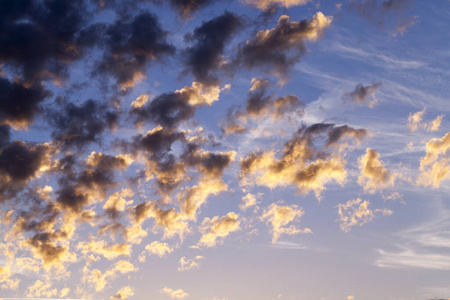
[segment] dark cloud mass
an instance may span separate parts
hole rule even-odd
[[[31,123],[32,123],[36,114],[42,111],[40,105],[44,99],[52,95],[52,93],[39,84],[37,84],[27,87],[22,84],[14,82],[11,82],[4,78],[0,78],[0,124],[5,123],[15,127],[26,127]]]
[[[195,41],[195,45],[186,50],[187,58],[186,64],[188,69],[191,70],[197,81],[204,83],[213,83],[218,80],[210,73],[218,69],[224,61],[222,57],[226,44],[234,33],[240,28],[242,27],[242,21],[236,16],[229,12],[225,12],[224,14],[204,23],[195,29],[193,34],[185,37],[186,41]]]
[[[144,12],[135,17],[131,22],[127,22],[120,19],[106,29],[106,44],[107,50],[99,67],[95,73],[103,73],[113,75],[117,80],[118,84],[124,87],[132,87],[140,79],[145,78],[145,69],[149,61],[158,59],[162,56],[175,53],[175,47],[167,43],[166,38],[167,32],[162,29],[157,17],[153,14]]]
[[[72,103],[63,103],[58,110],[50,110],[48,113],[48,119],[55,129],[52,135],[55,141],[65,147],[76,147],[81,148],[89,143],[101,141],[101,134],[107,129],[112,129],[117,125],[118,113],[108,108],[107,104],[102,104],[93,100],[88,100],[80,105],[76,105]]]
[[[206,6],[215,2],[217,0],[169,0],[170,4],[175,8],[179,10],[183,15],[187,15]]]
[[[181,122],[189,119],[195,114],[195,108],[189,104],[189,94],[184,92],[180,93],[175,92],[173,93],[169,93],[161,94],[151,101],[147,102],[144,106],[133,108],[131,111],[131,115],[133,115],[137,123],[143,123],[152,122],[155,124],[165,127],[174,128]]]
[[[83,56],[83,49],[79,43],[78,32],[84,25],[87,14],[82,0],[68,1],[49,0],[43,1],[17,0],[7,0],[2,2],[0,10],[0,61],[8,66],[17,67],[25,82],[29,84],[34,84],[44,79],[53,79],[60,80],[67,77],[66,66]]]
[[[267,72],[274,73],[278,76],[283,78],[287,76],[291,67],[295,64],[306,51],[305,41],[319,39],[323,34],[323,30],[328,27],[331,22],[331,18],[327,18],[320,12],[314,16],[312,20],[292,21],[290,17],[284,15],[280,17],[275,28],[259,31],[254,38],[242,45],[238,53],[237,62],[251,69],[256,67],[261,68]]]
[[[1,149],[0,158],[0,201],[13,197],[17,194],[17,192],[24,188],[28,182],[36,176],[38,171],[44,166],[49,164],[49,157],[51,154],[51,150],[50,146],[44,144],[40,145],[34,145],[20,141],[14,141],[7,144]]]

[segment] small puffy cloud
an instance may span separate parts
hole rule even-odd
[[[381,82],[366,86],[359,84],[356,86],[354,91],[345,94],[342,99],[345,101],[358,103],[360,105],[365,104],[369,107],[371,108],[376,104],[378,103],[378,100],[375,95],[375,91],[381,86]]]
[[[160,290],[160,293],[164,294],[174,299],[182,299],[189,296],[190,295],[183,290],[181,289],[174,290],[170,288],[166,287],[164,287],[164,288]]]
[[[379,160],[379,153],[375,150],[368,148],[366,150],[366,154],[362,156],[358,159],[358,163],[361,171],[361,174],[358,179],[358,183],[365,189],[363,190],[372,194],[379,190],[389,187],[394,185],[397,174],[393,174],[383,166],[383,162]]]
[[[293,235],[303,233],[312,233],[311,229],[305,228],[306,229],[301,229],[294,225],[293,222],[298,222],[299,218],[304,214],[304,210],[296,205],[277,205],[283,203],[273,203],[267,208],[265,210],[260,219],[265,222],[269,226],[271,227],[270,231],[272,234],[272,242],[273,244],[277,242],[281,235]]]
[[[111,195],[105,203],[103,207],[104,211],[105,210],[124,211],[126,206],[132,204],[134,200],[128,200],[128,201],[124,198],[130,198],[134,196],[134,194],[132,190],[128,188],[125,188]]]
[[[375,216],[380,214],[386,216],[390,216],[393,212],[386,209],[382,209],[370,210],[369,208],[370,202],[366,200],[362,200],[358,198],[356,199],[347,201],[345,204],[340,204],[336,207],[338,207],[339,221],[341,222],[340,227],[344,232],[349,232],[353,226],[361,226],[373,220]]]
[[[77,249],[80,250],[83,255],[95,254],[104,256],[107,260],[112,260],[120,256],[131,256],[132,246],[125,243],[109,245],[103,240],[95,240],[92,236],[90,241],[84,242],[79,242],[77,245]]]
[[[125,300],[134,295],[134,290],[133,288],[129,286],[124,286],[126,287],[121,288],[115,295],[111,297],[111,300]]]
[[[434,138],[427,142],[426,147],[426,154],[423,158],[420,163],[420,170],[421,172],[417,180],[418,185],[431,186],[438,188],[442,181],[450,177],[450,131],[446,135],[441,138]]]
[[[170,247],[167,243],[162,243],[155,241],[151,242],[153,243],[148,244],[145,248],[145,249],[149,254],[156,255],[160,257],[164,257],[165,256],[168,254],[172,253],[174,249]]]
[[[264,71],[272,73],[283,79],[288,75],[290,69],[300,58],[306,51],[305,41],[315,41],[322,37],[325,29],[330,26],[333,17],[327,17],[322,12],[318,12],[310,21],[306,20],[300,21],[291,21],[289,16],[283,15],[280,17],[275,28],[259,31],[253,39],[246,42],[239,50],[237,61],[250,69],[257,68],[262,68]]]
[[[244,211],[245,211],[249,208],[255,206],[260,203],[258,200],[262,195],[263,194],[259,193],[256,195],[249,193],[247,193],[242,199],[241,205],[240,203],[238,207]]]
[[[139,270],[133,264],[129,262],[124,260],[119,260],[121,261],[116,262],[112,267],[103,273],[97,269],[89,270],[87,266],[83,266],[83,274],[82,281],[90,285],[94,286],[96,291],[98,292],[103,291],[108,281],[118,278],[119,274],[125,274]]]
[[[198,244],[199,246],[212,247],[222,243],[224,238],[232,232],[240,230],[240,222],[237,214],[233,212],[229,212],[228,214],[222,217],[216,216],[212,218],[205,218],[202,223],[200,229],[201,233],[203,234]]]
[[[304,5],[311,1],[312,0],[245,0],[245,2],[262,10],[267,10],[272,8],[273,6],[278,5],[288,8],[288,7],[300,5]]]
[[[58,293],[58,291],[56,288],[52,288],[52,284],[49,280],[44,282],[40,280],[36,280],[35,283],[27,288],[28,290],[27,297],[42,297],[51,298],[55,297]]]
[[[197,256],[191,259],[188,259],[185,257],[180,258],[179,263],[180,265],[178,269],[180,272],[189,270],[200,267],[200,260],[201,260],[205,258],[202,256]]]
[[[407,124],[410,131],[410,132],[414,132],[418,130],[419,128],[423,128],[427,131],[429,132],[433,132],[438,131],[442,122],[444,115],[440,115],[436,117],[437,118],[433,120],[428,122],[422,122],[423,118],[424,113],[425,114],[426,110],[424,109],[421,111],[419,111],[415,113],[410,113],[408,117],[408,124]]]
[[[194,42],[194,45],[185,50],[186,58],[185,64],[188,70],[192,72],[197,81],[207,85],[216,84],[219,80],[211,73],[221,68],[224,64],[223,52],[227,43],[231,38],[243,25],[239,17],[229,12],[225,13],[210,20],[205,22],[194,30],[193,34],[186,35],[185,40]]]

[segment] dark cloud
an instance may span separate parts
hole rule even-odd
[[[52,95],[51,91],[46,90],[43,85],[37,84],[27,87],[20,83],[11,82],[4,78],[0,78],[0,124],[6,123],[16,127],[25,127],[32,123],[36,114],[42,111],[40,106],[41,102],[46,98]]]
[[[177,9],[180,13],[184,15],[188,15],[193,12],[198,10],[206,6],[215,2],[217,1],[215,0],[167,0],[170,2],[171,6]]]
[[[274,98],[272,95],[267,95],[267,90],[270,86],[269,81],[263,78],[252,78],[252,86],[248,92],[248,96],[244,110],[234,107],[230,108],[227,114],[227,119],[223,129],[225,134],[242,133],[246,131],[245,125],[248,123],[249,119],[258,119],[270,116],[279,119],[290,119],[293,113],[298,117],[302,116],[304,112],[304,103],[294,95],[287,95],[283,97]]]
[[[10,130],[11,130],[10,126],[6,125],[2,124],[4,125],[0,125],[0,149],[7,145],[9,143],[11,134]]]
[[[107,49],[96,73],[103,73],[113,75],[117,80],[118,84],[124,88],[131,87],[140,79],[145,78],[145,69],[149,61],[160,59],[163,55],[175,54],[175,47],[167,43],[166,38],[167,32],[162,29],[159,23],[156,15],[145,12],[136,16],[131,22],[127,22],[120,19],[106,29],[106,45]]]
[[[373,107],[378,101],[375,95],[375,91],[381,86],[381,82],[379,82],[372,85],[365,86],[361,84],[359,84],[356,86],[354,91],[345,94],[342,99],[345,101],[355,102],[359,104],[360,105],[365,104],[370,107]]]
[[[238,62],[251,69],[256,68],[260,68],[269,73],[274,73],[281,78],[285,78],[288,74],[291,67],[297,63],[306,50],[305,41],[319,39],[323,34],[323,30],[329,26],[331,19],[318,12],[311,20],[291,21],[290,17],[284,15],[280,17],[275,28],[259,31],[253,39],[248,41],[240,47],[237,59]]]
[[[49,165],[49,158],[51,154],[51,148],[47,145],[35,145],[18,141],[14,141],[2,147],[0,155],[0,201],[13,197],[21,190],[25,187],[28,182],[36,176],[38,171],[43,167]]]
[[[34,84],[44,79],[64,79],[67,75],[66,66],[83,56],[83,47],[79,44],[78,33],[85,23],[88,14],[82,0],[66,1],[50,0],[42,1],[20,0],[4,0],[0,9],[0,61],[8,66],[16,67],[28,84]]]
[[[195,111],[195,107],[189,104],[190,94],[185,92],[175,92],[173,93],[169,93],[161,94],[151,101],[140,107],[132,107],[131,113],[134,117],[137,123],[142,123],[151,122],[164,127],[175,128],[180,123],[189,119],[194,116]]]
[[[58,161],[56,165],[51,171],[59,175],[58,181],[60,188],[56,193],[57,197],[56,201],[65,209],[69,209],[76,212],[80,212],[83,207],[94,201],[102,200],[111,188],[116,187],[117,183],[115,177],[114,171],[126,169],[130,163],[122,155],[116,156],[93,152],[87,159],[82,170],[77,170],[80,164],[74,155],[67,155]]]
[[[328,132],[328,138],[325,145],[328,147],[337,145],[342,139],[348,137],[352,137],[359,142],[361,142],[363,138],[369,135],[368,131],[364,129],[355,129],[346,125],[341,125],[343,126],[339,126],[335,127]]]
[[[49,123],[56,128],[52,134],[55,141],[65,147],[76,147],[81,148],[89,143],[101,141],[101,134],[107,129],[113,129],[117,125],[118,115],[116,111],[109,109],[108,105],[97,102],[93,100],[88,100],[78,106],[72,103],[62,103],[58,109],[49,109],[48,114]]]
[[[242,27],[242,21],[235,15],[229,12],[225,12],[224,14],[204,23],[195,29],[194,33],[185,37],[186,40],[195,42],[194,46],[187,49],[186,52],[187,58],[186,63],[187,67],[193,74],[196,80],[206,84],[211,83],[216,83],[217,79],[211,72],[215,71],[220,68],[223,62],[223,57],[222,57],[226,44],[237,30]]]
[[[379,26],[384,26],[386,22],[390,22],[393,20],[398,22],[398,16],[403,13],[412,6],[414,0],[391,0],[380,2],[376,0],[364,0],[360,1],[352,0],[349,4],[349,9],[354,9],[362,16]],[[389,14],[393,12],[396,14]]]

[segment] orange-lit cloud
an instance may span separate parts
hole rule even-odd
[[[149,254],[156,255],[160,257],[163,257],[167,255],[168,254],[172,253],[174,249],[171,247],[166,243],[162,243],[155,241],[151,242],[153,243],[148,244],[145,248],[145,249]]]
[[[200,230],[203,234],[198,244],[199,246],[212,247],[222,243],[224,238],[232,232],[240,230],[240,222],[237,214],[233,212],[229,212],[228,214],[222,217],[216,216],[212,218],[205,218],[202,223]]]
[[[366,154],[362,156],[358,159],[358,163],[361,171],[361,174],[358,179],[358,183],[363,187],[365,191],[373,194],[377,191],[394,185],[397,174],[392,173],[383,166],[383,162],[379,160],[379,153],[373,149],[367,148],[366,150]]]
[[[262,10],[266,10],[271,8],[275,5],[279,5],[287,8],[292,6],[303,5],[304,5],[312,0],[245,0],[245,2],[258,8]]]
[[[415,113],[410,113],[408,119],[408,127],[410,131],[410,132],[414,132],[418,130],[419,128],[423,128],[427,131],[429,132],[433,132],[438,131],[441,125],[444,115],[440,115],[436,117],[437,118],[433,120],[428,122],[422,122],[423,118],[424,113],[425,114],[426,110],[424,109],[421,111],[419,111]]]
[[[417,180],[418,185],[431,186],[438,189],[442,181],[450,177],[450,131],[446,135],[441,138],[434,138],[427,142],[426,147],[426,154],[423,158],[420,163],[420,170],[421,172]]]
[[[179,261],[179,265],[178,271],[185,271],[197,268],[201,267],[200,266],[200,260],[204,259],[204,257],[199,255],[191,259],[187,259],[184,255]]]
[[[276,243],[281,235],[293,235],[303,233],[313,233],[309,228],[301,229],[291,223],[298,222],[298,220],[304,213],[303,209],[295,205],[279,205],[276,203],[272,203],[264,212],[260,218],[261,220],[266,222],[268,226],[270,226],[270,231],[272,234],[272,243]]]
[[[174,290],[170,288],[166,287],[164,287],[164,288],[160,290],[160,293],[164,294],[174,299],[182,299],[189,296],[190,295],[183,290],[181,289]]]
[[[339,221],[341,222],[340,227],[344,232],[349,232],[353,226],[361,226],[373,220],[377,214],[387,216],[391,215],[393,212],[387,209],[381,209],[369,210],[370,201],[364,200],[364,201],[359,198],[356,199],[347,201],[345,204],[340,204],[336,207],[338,207]]]
[[[124,286],[126,287],[121,288],[115,295],[111,297],[111,300],[125,300],[134,295],[134,290],[133,288],[129,286]]]

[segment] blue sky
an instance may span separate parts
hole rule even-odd
[[[0,232],[0,298],[91,299],[305,299],[309,300],[438,299],[450,298],[450,209],[449,202],[450,157],[449,106],[449,1],[357,0],[336,1],[280,0],[100,1],[8,0],[0,4]]]

